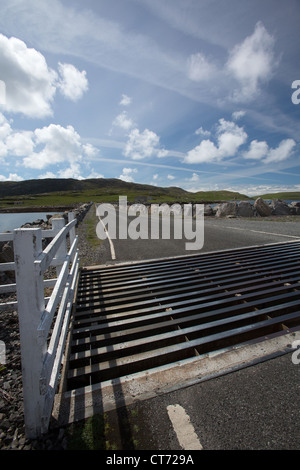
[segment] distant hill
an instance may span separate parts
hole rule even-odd
[[[159,188],[155,186],[135,183],[130,183],[117,179],[103,179],[105,178],[80,180],[72,179],[50,179],[41,179],[12,182],[0,182],[0,197],[42,194],[61,191],[89,191],[99,189],[116,191],[121,190],[149,192],[154,193],[159,192],[163,190],[167,193],[185,194],[188,193],[180,188]]]
[[[300,200],[300,192],[282,192],[278,193],[274,193],[261,195],[260,197],[264,199],[272,199],[291,200],[296,201]]]
[[[50,179],[41,179],[12,182],[0,182],[0,197],[31,195],[43,194],[47,193],[65,191],[81,191],[102,190],[105,192],[111,190],[115,193],[119,191],[138,192],[148,193],[150,195],[161,193],[168,195],[187,196],[187,195],[207,198],[211,196],[220,198],[227,197],[248,199],[247,196],[237,193],[226,191],[218,191],[191,193],[178,187],[168,187],[166,188],[143,184],[127,182],[119,179],[104,179],[106,178],[80,180],[72,179]]]
[[[164,202],[171,203],[178,202],[187,203],[192,202],[196,203],[209,202],[216,202],[234,200],[245,200],[249,199],[247,196],[236,192],[226,191],[213,191],[192,193],[178,187],[160,187],[144,184],[127,182],[117,179],[110,179],[101,178],[97,179],[75,180],[77,179],[41,179],[16,182],[0,182],[0,206],[4,208],[9,206],[22,205],[23,207],[36,206],[47,206],[72,205],[91,201],[96,202],[118,202],[118,197],[122,195],[126,195],[129,202],[134,202],[137,197],[146,197],[149,203],[160,203]]]

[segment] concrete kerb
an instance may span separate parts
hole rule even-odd
[[[88,418],[98,413],[104,413],[122,406],[129,406],[135,402],[150,399],[183,388],[188,387],[213,378],[239,370],[293,351],[292,343],[300,340],[300,330],[296,328],[287,330],[283,333],[277,333],[261,339],[199,356],[138,373],[71,391],[60,393],[56,395],[53,411],[53,420],[54,426],[64,426],[77,421]]]

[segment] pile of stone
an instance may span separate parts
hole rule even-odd
[[[253,205],[250,201],[231,202],[227,202],[214,206],[205,204],[204,215],[208,216],[225,217],[229,218],[236,217],[260,217],[277,216],[300,215],[300,202],[293,202],[289,204],[279,199],[274,199],[269,203],[261,198],[257,198]]]

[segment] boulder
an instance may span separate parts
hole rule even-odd
[[[207,204],[205,204],[204,207],[204,216],[213,216],[214,214],[214,212],[211,206]]]
[[[240,217],[252,217],[254,214],[253,207],[250,202],[246,201],[242,201],[238,203],[237,211],[237,215]]]
[[[0,262],[2,263],[6,263],[14,261],[14,256],[13,243],[10,241],[2,243],[1,245],[0,254]]]
[[[218,217],[230,217],[228,216],[235,217],[237,214],[237,204],[234,202],[228,202],[220,205],[217,210],[216,215]]]
[[[255,202],[254,204],[254,208],[260,216],[267,216],[271,215],[272,211],[272,209],[263,199],[259,197]]]
[[[290,213],[293,215],[300,215],[300,202],[298,201],[296,201],[289,204]]]
[[[288,204],[281,200],[277,199],[276,199],[272,201],[271,205],[272,211],[272,215],[288,215],[290,212],[290,208],[289,210]]]

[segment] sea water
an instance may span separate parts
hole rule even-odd
[[[47,215],[53,215],[59,212],[33,212],[31,213],[10,213],[0,214],[0,233],[13,230],[20,227],[26,223],[35,221],[38,219],[42,219],[47,222]]]

